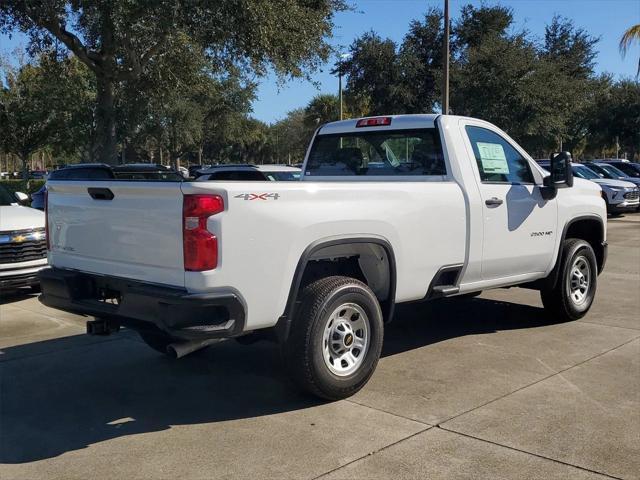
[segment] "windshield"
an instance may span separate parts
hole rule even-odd
[[[0,185],[0,206],[7,206],[17,202],[15,198],[4,186]]]
[[[306,165],[305,176],[389,176],[446,175],[446,169],[439,136],[434,128],[411,130],[396,130],[348,133],[324,135],[318,135],[315,139]]]
[[[624,172],[613,166],[609,165],[603,165],[605,164],[599,166],[613,177],[611,178],[623,178],[628,176],[624,173]]]
[[[294,181],[299,180],[301,176],[300,172],[282,171],[277,172],[264,172],[267,178],[272,181]]]
[[[573,165],[572,170],[574,175],[580,178],[591,180],[602,178],[587,167],[582,165]]]
[[[600,176],[604,178],[614,178],[607,171],[603,169],[601,165],[589,163],[588,166],[589,169],[596,173]]]
[[[617,163],[617,168],[625,173],[627,176],[632,177],[636,177],[636,178],[640,177],[640,166],[636,164],[626,163],[622,162],[618,164]]]

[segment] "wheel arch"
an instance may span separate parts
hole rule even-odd
[[[296,267],[288,294],[285,310],[278,320],[276,330],[279,340],[284,342],[288,337],[291,323],[295,315],[297,299],[300,293],[309,282],[310,270],[313,264],[324,261],[357,258],[362,277],[354,274],[349,276],[362,280],[373,290],[381,305],[384,320],[387,324],[392,319],[395,306],[395,295],[397,274],[395,257],[393,249],[389,241],[383,237],[371,236],[346,236],[342,237],[317,240],[308,246],[301,255]]]
[[[545,288],[553,288],[556,284],[558,280],[560,266],[561,262],[562,246],[567,238],[575,238],[583,240],[590,244],[594,251],[596,258],[598,274],[601,273],[606,262],[607,252],[607,244],[605,240],[605,226],[604,221],[600,216],[593,214],[582,215],[572,218],[565,223],[558,246],[558,249],[554,266],[547,278],[543,280]]]

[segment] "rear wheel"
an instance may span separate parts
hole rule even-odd
[[[558,279],[554,288],[541,289],[541,296],[544,307],[558,319],[562,321],[575,320],[583,317],[589,310],[594,300],[597,284],[597,266],[595,254],[592,248],[586,241],[577,239],[567,239],[563,245],[561,263]]]
[[[383,319],[379,304],[374,294],[364,283],[349,277],[334,276],[315,281],[304,290],[301,303],[293,321],[289,338],[283,347],[286,364],[293,379],[300,388],[322,398],[333,400],[345,398],[354,394],[365,385],[375,370],[381,352],[383,337]]]

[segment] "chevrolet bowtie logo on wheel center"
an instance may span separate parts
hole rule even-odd
[[[344,338],[344,343],[346,347],[349,347],[353,342],[353,335],[351,334],[347,334]]]

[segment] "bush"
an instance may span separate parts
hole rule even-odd
[[[33,193],[40,189],[44,184],[46,180],[37,179],[27,180],[29,181],[21,180],[15,180],[0,180],[0,185],[4,186],[8,190],[13,193],[20,191],[29,194]]]

